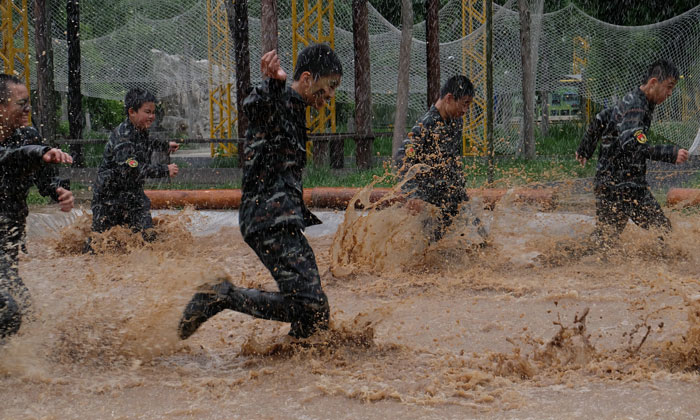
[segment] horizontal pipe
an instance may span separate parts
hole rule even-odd
[[[682,188],[671,188],[667,193],[667,197],[666,202],[667,206],[675,206],[680,204],[683,207],[688,207],[698,205],[700,205],[700,189]]]
[[[220,189],[216,190],[149,190],[145,191],[150,200],[152,209],[161,209],[191,206],[197,209],[236,209],[240,207],[242,192],[238,189]],[[360,190],[359,188],[318,187],[305,189],[303,199],[307,206],[313,208],[346,209],[350,201]],[[554,191],[550,189],[532,189],[522,188],[513,191],[515,201],[544,205],[547,209],[553,207],[556,199]],[[467,189],[469,197],[479,197],[482,201],[485,208],[491,208],[509,191],[506,189]],[[370,203],[378,202],[383,196],[392,190],[388,188],[374,188],[370,195]]]

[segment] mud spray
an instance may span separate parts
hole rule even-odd
[[[94,256],[80,253],[89,231],[87,218],[78,219],[56,239],[29,237],[29,253],[20,260],[20,273],[35,299],[36,318],[0,348],[0,418],[331,418],[463,418],[488,416],[515,417],[654,417],[670,411],[677,418],[700,416],[700,407],[691,396],[700,391],[697,373],[700,362],[700,216],[668,211],[675,229],[662,245],[654,234],[629,225],[616,248],[592,253],[574,252],[593,227],[593,209],[543,209],[506,197],[491,211],[484,211],[477,199],[465,206],[441,243],[427,242],[425,232],[436,209],[410,209],[398,189],[380,203],[369,204],[370,186],[355,197],[362,210],[351,205],[335,235],[310,239],[332,307],[332,329],[307,340],[291,340],[286,336],[289,326],[225,311],[211,319],[190,339],[178,342],[175,330],[182,310],[198,285],[224,277],[239,285],[276,290],[272,278],[234,228],[223,228],[213,236],[190,235],[191,209],[157,221],[158,241],[145,244],[139,236],[119,228],[93,238],[97,251]],[[474,217],[479,217],[490,230],[489,246],[475,249]]]

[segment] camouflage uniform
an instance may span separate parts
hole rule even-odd
[[[92,202],[93,223],[92,230],[98,232],[103,232],[114,226],[121,225],[129,226],[133,231],[142,231],[146,239],[152,239],[152,232],[144,232],[153,227],[150,211],[150,201],[143,191],[146,178],[159,178],[169,176],[169,170],[166,164],[152,162],[154,153],[168,153],[168,142],[149,138],[148,131],[136,129],[128,118],[113,131],[105,148],[102,161],[99,167]]]
[[[462,118],[457,118],[446,121],[441,116],[438,110],[434,104],[411,130],[399,149],[396,158],[401,174],[405,174],[409,168],[416,164],[424,164],[430,166],[430,170],[418,174],[412,179],[407,181],[403,187],[404,191],[411,191],[411,197],[423,200],[439,208],[441,212],[437,227],[433,233],[433,240],[437,241],[443,236],[445,231],[451,224],[453,219],[459,212],[460,206],[469,199],[466,190],[466,183],[462,166]],[[480,223],[475,218],[475,224]]]
[[[51,149],[45,145],[36,129],[30,126],[20,129],[0,144],[0,233],[2,240],[0,244],[0,338],[13,334],[19,329],[23,317],[31,312],[31,300],[29,292],[18,274],[18,255],[24,241],[25,226],[28,209],[26,202],[28,191],[32,185],[36,185],[43,196],[50,196],[53,200],[58,200],[57,188],[71,189],[68,180],[58,178],[58,169],[54,166],[45,164],[42,160],[42,156]]]
[[[638,88],[628,94],[610,111],[604,111],[597,115],[593,128],[590,127],[578,152],[584,157],[591,156],[588,151],[595,148],[593,139],[600,136],[602,142],[595,180],[597,226],[592,236],[597,240],[606,243],[617,238],[624,228],[629,218],[645,230],[655,226],[669,232],[672,225],[651,193],[646,180],[646,159],[675,163],[680,148],[673,145],[648,145],[646,136],[650,127],[655,104],[649,102],[642,90]]]
[[[236,299],[232,309],[258,317],[292,323],[290,334],[299,337],[306,337],[319,328],[327,329],[329,313],[328,299],[322,289],[314,254],[302,232],[308,226],[322,223],[306,207],[303,200],[302,172],[306,162],[306,143],[308,139],[305,118],[306,104],[299,94],[290,88],[285,88],[285,82],[268,78],[245,99],[243,109],[250,121],[244,152],[244,172],[242,186],[242,200],[239,215],[240,228],[245,241],[251,246],[277,282],[280,293],[262,292],[237,288],[234,295],[245,296],[244,300]]]

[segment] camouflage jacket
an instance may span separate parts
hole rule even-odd
[[[244,100],[243,109],[249,121],[244,150],[244,171],[242,185],[242,200],[239,215],[240,228],[243,236],[247,237],[262,230],[286,225],[303,229],[308,226],[322,223],[306,207],[303,200],[302,173],[306,163],[306,143],[308,139],[305,118],[306,104],[298,93],[290,88],[285,88],[285,82],[274,79],[267,79],[259,86],[253,89],[249,96]]]
[[[33,127],[25,127],[20,129],[0,144],[0,216],[8,218],[23,223],[28,213],[26,201],[30,187],[36,185],[41,195],[50,197],[54,200],[59,199],[56,189],[60,187],[70,189],[70,180],[58,178],[58,168],[50,164],[45,164],[42,160],[42,156],[51,149],[44,144],[37,130]]]
[[[610,147],[613,137],[608,134],[612,132],[612,128],[608,126],[612,123],[612,115],[614,108],[606,108],[597,114],[592,122],[588,125],[577,151],[577,155],[586,159],[591,159],[599,143],[601,144],[599,155],[599,159],[603,159],[608,154],[607,149]],[[607,132],[608,135],[604,137]]]
[[[646,179],[646,159],[675,163],[679,148],[673,145],[647,145],[647,136],[651,123],[655,104],[649,102],[641,89],[637,88],[626,95],[613,109],[610,115],[611,121],[602,128],[601,135],[602,146],[598,163],[595,181],[597,186],[603,186],[612,187],[619,186],[644,188],[648,185]]]
[[[169,176],[169,171],[166,164],[152,163],[152,156],[154,152],[168,153],[168,143],[162,140],[150,139],[148,132],[136,129],[127,117],[125,122],[121,123],[111,134],[108,142],[105,147],[102,161],[99,167],[94,191],[93,202],[104,202],[112,200],[128,200],[130,196],[143,196],[143,186],[147,178],[160,178]]]
[[[413,196],[439,206],[447,202],[453,203],[469,200],[466,191],[466,184],[462,164],[462,118],[456,118],[445,122],[434,104],[411,130],[399,149],[396,158],[396,162],[400,169],[398,173],[403,174],[412,166],[419,163],[430,166],[430,170],[418,174],[404,185],[404,190],[411,191]]]

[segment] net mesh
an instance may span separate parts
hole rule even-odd
[[[640,83],[645,67],[656,58],[667,58],[678,67],[682,76],[672,97],[656,109],[654,130],[669,140],[685,147],[690,147],[700,124],[700,5],[670,20],[647,26],[624,27],[607,24],[588,16],[572,4],[554,13],[541,14],[541,0],[532,11],[532,54],[536,61],[536,89],[541,97],[549,97],[551,119],[580,120],[589,100],[594,110],[611,104]],[[83,0],[81,4],[82,92],[87,96],[121,100],[128,89],[134,86],[147,87],[168,104],[166,119],[186,121],[190,136],[208,137],[208,82],[206,0],[115,0],[110,2]],[[503,6],[494,5],[494,75],[496,152],[513,153],[517,147],[522,117],[522,89],[518,13],[512,1]],[[396,102],[396,96],[400,31],[368,4],[369,49],[371,64],[371,84],[375,129],[386,129],[393,122],[392,109]],[[442,81],[455,74],[475,75],[483,71],[483,65],[468,54],[469,48],[481,48],[484,27],[479,27],[469,34],[464,33],[461,0],[450,0],[440,11],[440,72]],[[343,63],[344,75],[338,94],[338,103],[352,103],[354,94],[352,23],[352,0],[334,0],[335,48]],[[425,22],[414,25],[411,54],[409,115],[406,122],[408,127],[426,108]],[[65,39],[65,2],[52,1],[50,11],[53,21],[55,86],[58,91],[67,91],[67,45]],[[292,73],[291,0],[278,0],[279,49],[282,65]],[[251,83],[260,82],[259,61],[261,53],[260,1],[248,1],[250,37]],[[339,131],[347,130],[352,113],[339,114]],[[477,83],[478,94],[483,95],[483,87]],[[35,36],[30,24],[30,41]]]

